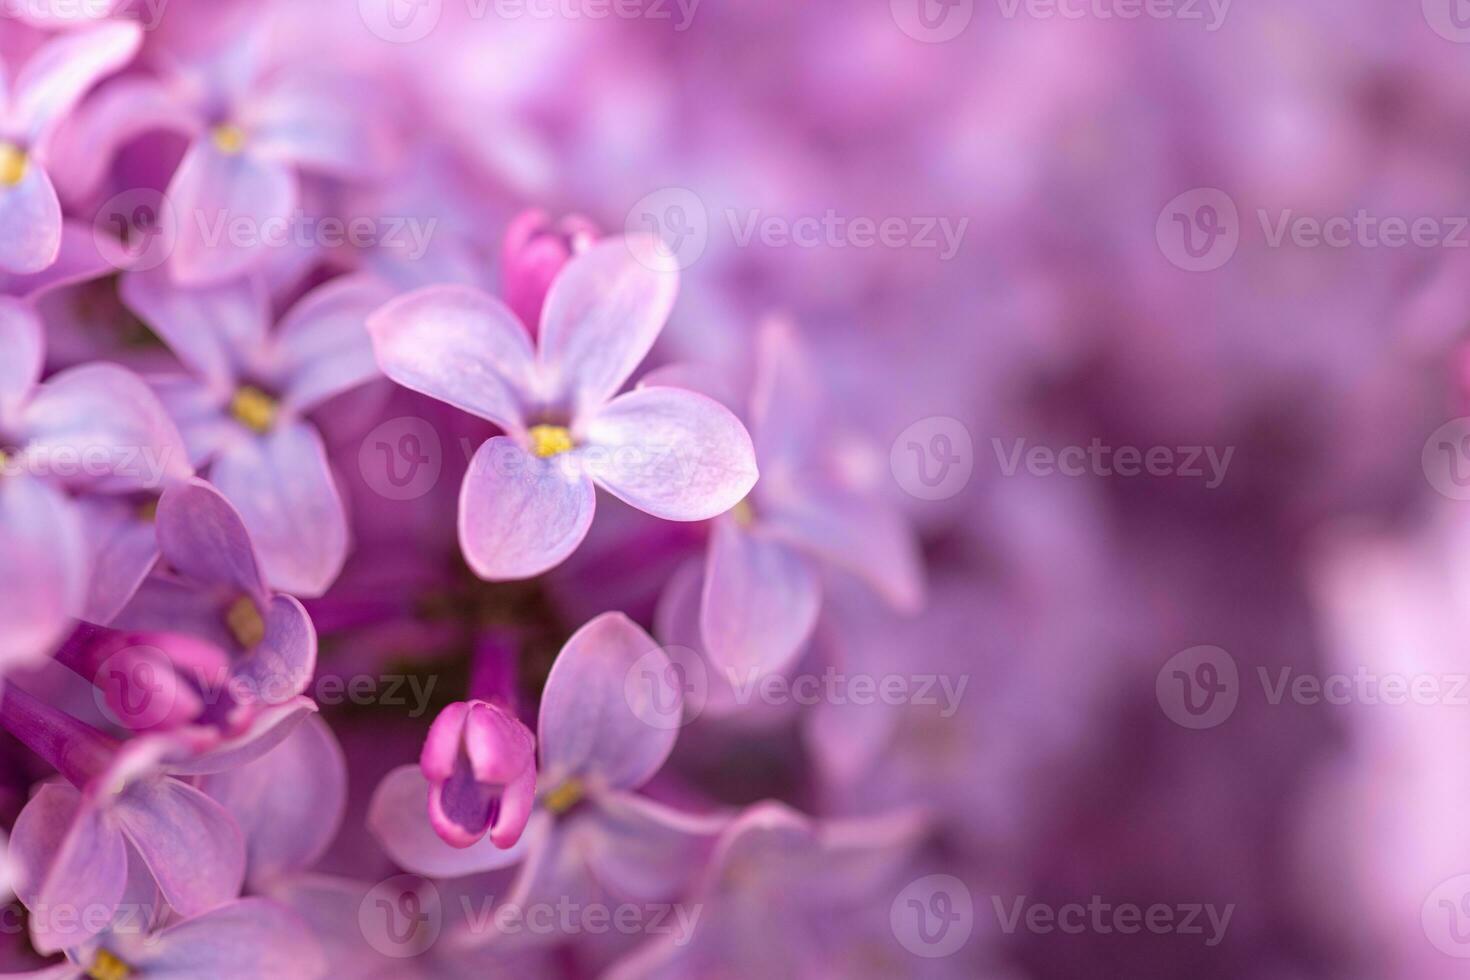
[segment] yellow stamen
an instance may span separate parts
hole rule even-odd
[[[20,183],[27,173],[29,160],[24,150],[10,143],[0,142],[0,185],[12,187]]]
[[[159,498],[150,498],[139,505],[136,511],[136,515],[140,520],[148,523],[152,523],[156,521]]]
[[[736,503],[730,512],[732,517],[740,527],[749,527],[754,523],[755,517],[754,509],[747,498]]]
[[[85,975],[93,980],[127,980],[133,972],[130,966],[108,950],[99,948],[89,969]]]
[[[222,153],[229,155],[235,155],[241,152],[245,145],[246,135],[240,127],[231,123],[216,125],[210,135],[216,148]]]
[[[533,454],[541,458],[545,458],[569,451],[574,447],[570,432],[566,427],[551,425],[535,425],[528,432]]]
[[[245,648],[252,649],[265,638],[265,623],[253,600],[248,596],[242,595],[231,604],[225,615],[225,622],[234,638]]]
[[[580,779],[573,777],[561,783],[558,787],[547,794],[544,799],[545,806],[554,814],[563,814],[582,799],[585,794],[585,787]]]
[[[264,433],[269,430],[275,419],[277,405],[274,399],[257,388],[247,385],[236,390],[231,406],[231,413],[239,422],[258,433]]]

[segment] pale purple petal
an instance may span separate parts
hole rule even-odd
[[[181,436],[156,396],[141,378],[119,365],[99,363],[68,369],[41,383],[22,415],[18,429],[26,445],[21,457],[33,472],[51,474],[69,485],[112,491],[161,488],[168,481],[188,478],[192,471]]]
[[[384,373],[399,384],[515,431],[526,424],[522,410],[525,387],[533,382],[536,370],[530,338],[513,313],[500,301],[478,290],[461,286],[435,286],[412,292],[385,305],[369,318],[368,325],[378,363]]]
[[[124,893],[128,874],[126,841],[108,813],[83,801],[79,793],[69,785],[55,782],[45,784],[20,813],[12,834],[12,855],[19,865],[18,893],[30,908],[53,912],[61,908],[114,908]],[[39,951],[49,953],[81,944],[99,923],[97,916],[39,914],[31,918],[31,940]]]
[[[848,495],[834,495],[801,501],[772,514],[765,523],[771,534],[863,579],[900,612],[915,612],[923,605],[924,576],[917,538],[901,514],[883,503]]]
[[[277,980],[314,980],[325,975],[328,965],[318,942],[298,915],[276,902],[254,897],[235,901],[168,928],[155,935],[120,934],[109,939],[109,949],[149,980],[192,980],[206,976],[214,980],[256,980],[265,976]]]
[[[371,277],[359,275],[336,279],[310,292],[288,312],[279,325],[275,346],[276,379],[283,394],[284,405],[301,414],[336,395],[381,375],[366,327],[367,318],[389,298],[389,288]]]
[[[261,354],[270,324],[269,298],[259,280],[245,278],[207,287],[183,288],[171,282],[162,268],[124,274],[120,281],[120,295],[124,303],[192,369],[221,390],[232,388],[239,373]]]
[[[341,747],[321,718],[309,718],[272,751],[247,765],[205,778],[200,787],[232,812],[246,839],[248,879],[255,890],[274,877],[309,869],[325,851],[336,834],[346,807],[346,766]]]
[[[543,460],[525,451],[509,437],[499,436],[487,441],[475,454],[463,484],[459,504],[459,535],[466,560],[479,577],[492,581],[516,580],[533,577],[561,563],[583,540],[591,524],[595,507],[595,493],[591,480],[576,472],[568,472],[555,457]]]
[[[318,433],[307,422],[284,422],[260,438],[242,440],[225,450],[212,466],[209,477],[238,510],[254,542],[265,577],[272,587],[297,595],[315,597],[325,592],[340,572],[350,543],[344,506]]]
[[[794,660],[814,630],[821,603],[821,582],[816,568],[806,557],[789,546],[766,535],[758,526],[746,530],[731,517],[716,522],[709,548],[701,607],[701,631],[711,663],[738,684],[781,669]]]
[[[42,482],[29,477],[7,475],[0,479],[0,583],[0,624],[0,672],[18,662],[46,655],[48,648],[58,642],[85,598],[91,556],[85,541],[81,522],[66,497]]]
[[[706,864],[717,839],[734,815],[729,812],[692,814],[635,794],[614,792],[599,797],[596,820],[579,823],[576,843],[596,880],[618,897],[647,902],[671,901],[687,893]]]
[[[646,632],[621,613],[604,613],[583,626],[569,639],[558,656],[547,679],[540,708],[539,724],[543,785],[551,791],[568,778],[581,778],[601,788],[630,789],[639,787],[661,768],[677,738],[677,725],[652,724],[667,714],[675,717],[683,696],[682,687],[673,681],[670,658]],[[648,700],[657,702],[658,715],[644,713]]]
[[[91,224],[68,218],[63,218],[59,252],[55,262],[40,272],[24,275],[13,275],[0,271],[0,294],[27,299],[35,303],[57,290],[103,278],[114,273],[117,267],[98,245],[98,233]],[[51,177],[55,177],[53,160]],[[111,243],[108,247],[121,247]]]
[[[212,385],[186,373],[150,376],[148,382],[179,429],[184,441],[190,463],[195,466],[203,466],[230,445],[250,435],[249,431],[228,412],[231,394],[227,384]]]
[[[551,285],[542,314],[538,355],[548,393],[554,402],[563,403],[576,415],[594,410],[619,390],[649,352],[672,311],[678,288],[678,273],[671,256],[666,267],[652,268],[634,257],[634,246],[623,238],[602,240],[570,261]],[[640,249],[640,254],[659,255],[660,249]]]
[[[86,30],[64,35],[41,48],[24,66],[17,75],[11,95],[15,123],[26,132],[32,145],[44,143],[50,131],[98,80],[128,63],[142,44],[142,30],[138,24],[129,22],[110,22]]]
[[[238,512],[218,489],[202,480],[195,479],[164,491],[157,510],[157,532],[161,552],[170,565],[183,576],[206,586],[228,586],[264,601],[265,590],[250,537]]]
[[[155,524],[138,514],[136,507],[127,501],[95,497],[78,499],[76,505],[86,530],[86,538],[93,546],[92,572],[86,598],[80,614],[82,619],[101,625],[109,624],[122,610],[157,563],[159,554]]]
[[[147,778],[131,783],[112,807],[128,838],[147,865],[168,903],[184,917],[199,914],[238,896],[244,875],[245,855],[243,838],[231,815],[221,805],[197,789],[173,778]]]
[[[634,507],[663,519],[684,521],[707,520],[730,509],[750,492],[758,476],[754,452],[749,435],[737,417],[720,404],[700,394],[678,388],[656,387],[629,392],[606,405],[585,425],[587,467],[597,483]]]
[[[431,827],[428,816],[429,784],[417,765],[405,765],[390,772],[377,787],[369,807],[367,824],[394,862],[406,870],[434,877],[457,877],[511,866],[524,857],[530,835],[526,835],[513,847],[501,850],[487,836],[468,848],[455,848],[443,841]]]
[[[0,270],[26,275],[42,272],[56,262],[60,252],[63,226],[61,207],[55,189],[43,167],[32,158],[25,165],[25,174],[15,186],[0,186],[0,226],[6,230],[0,237]]]
[[[30,307],[16,299],[0,296],[0,349],[6,353],[0,360],[0,423],[9,427],[16,423],[19,411],[32,392],[40,376],[45,354],[44,334],[40,321]]]
[[[209,140],[198,140],[187,152],[165,194],[173,205],[178,225],[174,251],[168,263],[178,283],[189,285],[215,283],[243,275],[266,260],[270,245],[267,230],[288,221],[298,202],[297,178],[287,165],[246,152],[231,155],[220,152]],[[236,223],[248,233],[243,235],[231,234],[231,224]]]

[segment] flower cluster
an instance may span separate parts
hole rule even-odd
[[[919,807],[891,799],[848,804],[904,705],[875,698],[893,636],[926,602],[919,536],[873,468],[881,450],[846,411],[803,327],[773,301],[732,332],[715,285],[703,296],[663,232],[575,214],[555,220],[535,205],[562,197],[464,131],[435,95],[470,49],[442,41],[434,77],[408,88],[410,57],[362,6],[228,3],[177,2],[151,20],[129,4],[31,4],[0,23],[0,704],[2,967],[37,969],[36,976],[309,978],[333,975],[704,975],[739,969],[751,908],[804,895],[778,924],[827,930],[858,896],[884,894],[933,832]],[[764,688],[817,672],[850,672],[870,693],[783,704]],[[782,954],[800,959],[830,946],[813,932]],[[778,750],[784,731],[823,748]]]

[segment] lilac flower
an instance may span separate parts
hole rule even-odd
[[[102,77],[129,63],[141,44],[142,32],[136,24],[108,23],[59,37],[42,45],[8,80],[8,88],[0,81],[0,222],[7,230],[0,238],[0,269],[21,274],[38,273],[56,262],[61,248],[62,208],[46,169],[51,139],[57,128],[84,94]]]
[[[68,490],[85,502],[98,497],[157,490],[167,480],[188,476],[178,433],[147,386],[130,372],[112,364],[94,364],[68,369],[39,384],[44,358],[44,332],[32,309],[17,300],[0,297],[0,348],[6,355],[0,366],[0,574],[8,584],[0,598],[0,616],[8,626],[0,641],[0,670],[13,661],[33,658],[58,639],[72,617],[88,609],[115,606],[148,570],[131,561],[95,566],[84,519]]]
[[[121,289],[124,300],[173,350],[190,373],[151,379],[180,425],[193,460],[209,467],[209,478],[239,511],[260,554],[266,579],[274,586],[297,595],[316,596],[324,592],[339,573],[348,551],[348,531],[342,502],[318,431],[305,417],[312,409],[378,375],[363,324],[366,314],[386,298],[384,287],[365,277],[338,278],[308,293],[270,330],[270,303],[258,278],[193,290],[176,288],[157,270],[124,276]]]
[[[225,21],[232,25],[203,56],[187,55],[165,86],[177,105],[175,123],[193,138],[164,194],[178,216],[177,237],[167,266],[177,283],[192,285],[220,283],[251,272],[270,257],[268,236],[259,233],[273,222],[288,222],[301,202],[302,179],[308,175],[353,179],[370,177],[386,170],[389,150],[378,114],[342,110],[364,94],[349,78],[272,63],[269,18],[248,23],[241,20],[249,11],[226,12]],[[245,222],[258,233],[249,240],[237,239],[227,231],[231,222]],[[137,99],[145,106],[153,99]]]
[[[327,964],[321,948],[301,918],[284,905],[261,898],[242,898],[155,931],[122,927],[102,934],[80,948],[69,951],[78,966],[59,966],[42,976],[59,980],[94,978],[210,977],[219,980],[257,980],[263,976],[285,980],[314,980],[327,975]]]
[[[17,894],[35,914],[31,921],[32,943],[44,953],[74,947],[107,925],[95,915],[69,917],[52,913],[62,909],[117,909],[125,893],[161,896],[179,915],[194,915],[237,896],[245,869],[241,833],[225,809],[195,788],[168,774],[170,756],[198,759],[197,747],[163,735],[132,741],[121,747],[103,734],[38,701],[11,684],[0,695],[0,724],[54,766],[68,782],[45,783],[21,812],[12,833],[12,856],[18,867]]]
[[[923,575],[916,537],[898,512],[871,493],[861,492],[846,481],[827,439],[832,411],[815,389],[816,373],[788,323],[773,319],[764,323],[758,336],[755,373],[745,411],[763,476],[748,498],[715,522],[697,589],[690,574],[671,583],[663,616],[698,624],[699,642],[690,645],[705,652],[725,682],[780,670],[791,663],[812,635],[822,603],[822,570],[827,567],[857,576],[899,611],[914,613],[923,600]],[[698,389],[731,404],[733,388],[720,371],[678,364],[645,378],[643,391],[667,384]]]
[[[233,726],[245,723],[260,706],[288,704],[305,690],[315,668],[318,638],[303,605],[292,596],[271,592],[263,578],[251,540],[238,513],[215,488],[198,479],[167,489],[159,502],[157,514],[158,546],[167,569],[146,580],[116,621],[117,628],[135,631],[181,631],[200,637],[225,654],[228,663],[223,692],[214,689],[215,698],[204,708],[203,719]],[[173,670],[183,670],[182,683],[187,684],[188,665],[176,663]]]
[[[567,641],[546,682],[539,717],[540,776],[536,810],[522,839],[506,850],[487,837],[467,847],[454,847],[441,838],[427,816],[432,786],[418,766],[403,766],[390,773],[376,789],[367,822],[397,864],[422,875],[453,878],[523,863],[508,901],[533,901],[546,896],[587,893],[595,884],[652,900],[674,894],[692,874],[726,820],[723,816],[684,813],[634,793],[660,769],[676,741],[677,724],[652,724],[648,706],[656,704],[658,717],[678,719],[684,694],[670,679],[670,660],[646,633],[621,614],[611,613],[594,618]],[[464,942],[488,941],[488,937],[466,936]]]
[[[519,839],[530,816],[535,797],[536,779],[534,735],[501,705],[479,700],[450,704],[430,726],[419,766],[429,785],[429,819],[436,833],[450,845],[466,849],[488,833],[496,848],[511,848]]]
[[[548,292],[535,347],[515,314],[493,297],[465,287],[432,287],[402,296],[374,314],[368,323],[382,370],[393,380],[498,424],[507,432],[480,446],[461,490],[459,517],[460,541],[469,565],[485,580],[506,580],[532,577],[560,563],[579,545],[592,521],[597,485],[647,513],[669,520],[702,521],[729,509],[749,492],[758,475],[749,436],[729,410],[700,394],[671,388],[646,389],[613,397],[650,349],[672,308],[678,281],[672,268],[648,268],[636,261],[628,241],[602,241],[568,263]]]

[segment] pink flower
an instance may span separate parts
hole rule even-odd
[[[626,240],[602,241],[568,263],[548,292],[535,345],[511,309],[475,288],[433,286],[400,297],[373,314],[368,323],[381,369],[394,381],[501,425],[507,434],[490,439],[477,451],[462,488],[459,512],[460,542],[470,567],[487,581],[530,578],[561,563],[582,542],[593,519],[596,485],[655,517],[680,521],[707,520],[737,504],[756,483],[757,469],[749,433],[730,411],[705,395],[674,388],[644,389],[614,397],[649,351],[671,312],[677,290],[677,272],[670,266],[652,268],[639,263]]]

